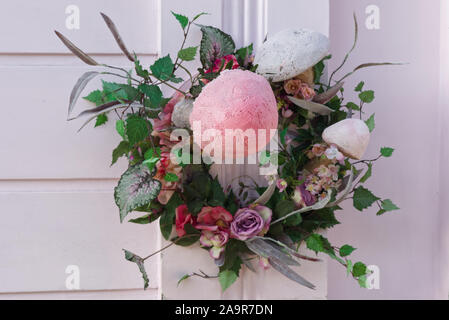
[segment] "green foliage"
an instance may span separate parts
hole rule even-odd
[[[145,94],[146,98],[147,96],[150,102],[152,108],[157,108],[161,105],[163,95],[161,90],[159,86],[153,85],[149,85],[144,83],[139,85],[138,88],[141,92]]]
[[[349,245],[344,245],[340,248],[339,253],[341,257],[344,257],[349,256],[356,248],[353,247]]]
[[[151,125],[148,121],[143,118],[136,115],[130,115],[126,120],[126,130],[125,128],[126,135],[131,146],[133,146],[146,138],[149,134],[149,130]]]
[[[372,132],[374,130],[375,126],[375,114],[372,114],[369,118],[369,119],[365,121],[365,122],[368,127],[370,132]]]
[[[368,91],[362,91],[359,95],[360,100],[364,102],[365,103],[370,103],[374,100],[375,96],[374,95],[374,91],[370,90],[366,90]]]
[[[387,212],[398,210],[401,209],[395,205],[390,199],[386,199],[381,201],[381,208],[377,213],[377,215],[381,215]]]
[[[235,55],[240,66],[247,66],[248,64],[248,60],[251,55],[253,52],[253,44],[248,45],[250,46],[240,48],[236,51]]]
[[[362,81],[355,87],[354,91],[358,92],[362,92],[364,84],[365,84],[364,81]]]
[[[346,105],[347,108],[350,109],[354,110],[355,111],[360,111],[360,107],[356,104],[352,102],[348,102]]]
[[[224,206],[226,198],[226,196],[219,182],[217,177],[211,181],[211,192],[208,200],[208,204],[211,206]]]
[[[154,172],[151,172],[144,164],[130,166],[121,177],[114,191],[114,195],[115,201],[120,211],[120,221],[122,222],[128,213],[139,207],[149,204],[154,199],[157,197],[161,189],[161,183],[157,180],[153,179]]]
[[[329,55],[325,57],[318,63],[313,67],[314,75],[314,81],[315,83],[319,83],[324,71],[325,67],[325,61],[331,59],[332,57],[333,56]]]
[[[93,103],[97,106],[99,106],[103,104],[104,102],[103,96],[103,92],[100,90],[96,90],[91,92],[90,92],[88,96],[84,97],[84,99]]]
[[[354,277],[359,277],[365,275],[367,271],[367,268],[365,264],[361,262],[357,262],[353,265],[352,272]]]
[[[371,161],[368,165],[368,168],[364,175],[360,180],[361,183],[364,183],[371,177],[372,173],[372,165]]]
[[[179,14],[175,13],[172,11],[173,16],[177,19],[183,29],[185,29],[187,26],[189,22],[189,20],[186,16]]]
[[[128,222],[134,223],[137,224],[147,224],[151,223],[159,218],[159,216],[158,214],[150,213],[148,214],[147,214],[137,218],[128,220]]]
[[[163,236],[166,240],[169,240],[173,225],[175,222],[176,209],[179,205],[183,204],[183,202],[178,193],[174,193],[165,207],[160,219],[160,229]]]
[[[155,61],[155,62],[150,68],[154,76],[159,79],[165,81],[173,79],[173,76],[174,64],[172,60],[169,55],[167,55]]]
[[[239,272],[241,267],[242,261],[238,254],[240,252],[244,252],[248,250],[244,242],[233,239],[230,239],[226,246],[224,254],[225,258],[224,264],[220,268],[219,277],[219,281],[221,285],[223,292],[236,281],[239,275]]]
[[[142,275],[143,281],[144,279],[144,289],[147,289],[149,284],[149,279],[147,273],[145,269],[144,263],[144,259],[133,253],[124,249],[123,250],[125,254],[125,259],[131,262],[136,263]]]
[[[120,119],[116,121],[116,130],[119,135],[124,139],[125,139],[125,122],[122,120]]]
[[[117,147],[113,150],[112,155],[112,161],[111,166],[116,163],[119,158],[123,156],[126,156],[130,150],[130,146],[128,142],[126,141],[121,141]]]
[[[195,47],[191,47],[185,48],[179,51],[178,54],[179,59],[183,60],[184,61],[193,61],[195,58],[197,51],[198,47],[196,45]]]
[[[202,33],[202,37],[200,49],[200,59],[203,67],[207,69],[212,67],[216,59],[220,58],[233,53],[235,49],[235,44],[231,36],[218,29],[214,27],[208,26],[202,26],[201,29]]]
[[[353,204],[356,209],[360,211],[362,211],[367,208],[371,206],[372,204],[378,200],[380,200],[380,198],[376,197],[372,192],[365,188],[361,186],[359,186],[359,187],[355,189],[353,199]]]
[[[136,55],[134,55],[135,70],[137,75],[147,80],[149,77],[149,71],[143,68],[139,60],[138,60]]]
[[[380,151],[381,155],[384,157],[391,157],[394,151],[394,149],[392,148],[386,147],[382,147]]]
[[[97,116],[95,126],[93,127],[97,127],[105,124],[108,120],[108,118],[106,114],[101,114]]]
[[[176,174],[168,172],[168,173],[165,174],[164,179],[165,181],[170,182],[174,182],[179,181],[179,177]]]

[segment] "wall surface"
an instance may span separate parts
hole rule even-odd
[[[331,44],[334,57],[328,69],[334,70],[351,46],[353,39],[352,12],[356,13],[359,19],[359,42],[349,61],[339,74],[343,75],[359,64],[367,62],[408,62],[405,66],[382,67],[361,70],[347,82],[345,95],[348,100],[355,99],[351,90],[361,80],[366,80],[365,88],[375,90],[376,100],[366,108],[367,116],[376,113],[376,128],[373,133],[366,158],[376,157],[381,146],[389,146],[396,149],[393,157],[378,162],[374,168],[374,174],[367,186],[377,195],[392,199],[402,209],[376,218],[376,208],[372,208],[361,213],[347,207],[339,215],[342,224],[330,232],[330,239],[337,244],[351,243],[358,248],[353,254],[359,259],[380,268],[380,290],[366,290],[358,288],[357,282],[345,278],[340,266],[329,262],[329,299],[447,299],[447,271],[441,268],[441,259],[447,256],[447,240],[444,234],[448,221],[446,217],[448,203],[445,194],[447,187],[447,140],[439,140],[447,135],[447,80],[440,71],[443,65],[447,77],[447,54],[440,59],[440,1],[404,0],[340,0],[331,2]],[[368,30],[365,26],[365,7],[375,4],[380,8],[380,30]],[[441,13],[445,20],[445,33],[447,37],[447,14]],[[440,135],[440,123],[444,128],[444,136]],[[447,43],[449,38],[442,38],[442,45]],[[441,145],[444,152],[440,160]],[[441,195],[441,208],[439,201],[439,191]]]

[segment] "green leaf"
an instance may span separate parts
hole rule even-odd
[[[361,262],[356,262],[353,266],[353,270],[352,272],[354,277],[359,277],[365,275],[367,271],[367,268],[365,264]]]
[[[231,243],[228,243],[227,247],[229,246],[232,248],[226,248],[225,255],[225,264],[220,268],[219,277],[219,281],[221,285],[223,292],[233,284],[238,278],[242,262],[241,258],[237,256],[237,252],[242,249],[243,242],[234,241],[232,246]]]
[[[240,66],[245,66],[248,64],[248,60],[251,55],[253,51],[253,44],[248,45],[250,46],[244,47],[243,47],[237,50],[235,55]]]
[[[165,174],[164,179],[165,181],[170,182],[174,182],[179,181],[179,177],[176,174],[168,172],[168,173]]]
[[[130,147],[128,142],[126,141],[121,141],[117,147],[113,150],[112,155],[112,161],[111,166],[116,163],[116,162],[120,157],[125,156],[127,155],[130,150]]]
[[[352,261],[348,259],[347,261],[346,259],[346,265],[347,275],[348,275],[352,274],[353,268],[353,263]]]
[[[371,103],[374,99],[374,91],[370,90],[368,90],[360,93],[359,96],[360,100],[366,103]]]
[[[126,120],[126,135],[128,138],[130,145],[133,146],[137,143],[145,139],[149,134],[149,125],[150,125],[148,121],[136,115],[130,115]]]
[[[157,86],[155,85],[141,84],[137,88],[148,97],[150,101],[152,107],[155,108],[159,107],[161,103],[163,95],[161,89]]]
[[[172,11],[171,13],[173,14],[180,24],[183,29],[185,29],[188,24],[189,21],[187,17],[183,15],[175,13]]]
[[[358,282],[361,288],[367,288],[367,282],[366,284],[367,279],[366,275],[363,275],[358,278]]]
[[[179,286],[181,282],[191,277],[191,275],[187,274],[186,274],[180,278],[177,283],[177,286]]]
[[[195,58],[197,51],[198,47],[196,45],[195,47],[191,47],[185,48],[181,50],[178,52],[178,56],[181,60],[186,61],[193,61]]]
[[[200,238],[200,234],[198,231],[198,234],[189,234],[182,236],[184,237],[174,239],[173,241],[176,245],[186,247],[190,246],[197,242]]]
[[[146,165],[139,164],[130,167],[123,174],[120,179],[117,186],[115,187],[114,194],[115,201],[120,210],[120,221],[122,222],[128,213],[139,207],[149,204],[154,199],[157,197],[161,189],[161,182],[153,178],[154,173],[150,171]]]
[[[203,12],[200,13],[194,16],[195,17],[191,20],[194,21],[196,20],[203,15],[209,15],[209,13]]]
[[[380,198],[376,197],[372,192],[365,188],[361,186],[360,186],[354,190],[353,203],[354,207],[360,211],[361,211],[371,206],[375,201],[380,200]]]
[[[344,245],[340,248],[339,253],[341,257],[344,257],[349,256],[356,248],[353,247],[349,245]]]
[[[159,216],[159,215],[152,213],[150,213],[143,216],[133,219],[128,220],[128,222],[139,224],[147,224],[151,223],[156,220]]]
[[[375,118],[374,120],[375,114],[372,114],[369,119],[365,121],[365,122],[368,127],[370,132],[372,132],[374,130],[375,126]]]
[[[319,83],[324,71],[325,67],[325,61],[331,59],[332,57],[333,56],[329,55],[325,57],[313,67],[314,75],[314,81],[315,83]]]
[[[215,178],[211,183],[211,192],[212,190],[208,203],[213,206],[224,206],[225,200],[226,200],[226,196],[218,180],[218,178]]]
[[[134,55],[134,59],[136,74],[141,77],[145,79],[147,79],[149,78],[149,74],[148,70],[144,69],[140,63],[140,61],[138,60],[136,55]]]
[[[160,226],[161,232],[163,236],[166,240],[169,240],[173,225],[175,223],[176,209],[177,207],[183,203],[183,202],[178,193],[174,193],[165,207],[165,209],[161,216],[160,221]]]
[[[390,199],[386,199],[381,201],[381,206],[383,210],[388,211],[393,211],[401,209],[395,205]]]
[[[97,116],[95,126],[93,127],[97,127],[105,124],[108,120],[108,118],[106,114],[101,114]]]
[[[116,130],[120,136],[124,139],[125,139],[125,122],[122,120],[120,119],[116,121]]]
[[[82,98],[93,103],[97,106],[99,106],[103,104],[103,92],[100,90],[96,90],[91,92],[85,97]]]
[[[230,270],[224,270],[219,273],[219,281],[221,285],[222,289],[223,292],[233,284],[238,278],[238,276],[234,271]]]
[[[201,62],[205,68],[211,68],[216,60],[222,57],[233,53],[235,49],[235,44],[231,36],[216,28],[211,26],[202,26],[201,29],[202,33],[202,37],[200,49],[200,58]]]
[[[365,83],[362,81],[355,87],[354,91],[355,90],[357,92],[361,92],[363,89],[363,87]]]
[[[149,279],[145,269],[144,262],[143,258],[140,257],[131,252],[124,249],[123,250],[125,254],[125,259],[131,262],[132,262],[136,263],[142,275],[142,277],[144,281],[144,289],[147,289],[149,284]]]
[[[171,79],[173,73],[174,65],[171,58],[170,59],[170,55],[167,55],[155,61],[155,62],[150,68],[154,76],[157,78],[165,81]]]
[[[361,183],[364,183],[371,177],[372,173],[372,164],[371,162],[368,164],[368,168],[365,174],[364,175],[360,180]]]
[[[348,102],[346,105],[347,108],[350,109],[357,111],[361,110],[360,109],[360,107],[356,104],[352,102]]]
[[[384,148],[381,148],[380,152],[383,157],[391,157],[394,151],[394,149],[392,148],[386,147],[382,147]]]
[[[128,100],[133,101],[137,99],[139,95],[139,93],[137,89],[127,84],[123,84],[110,82],[102,81],[103,90],[104,92],[106,101],[123,100]]]

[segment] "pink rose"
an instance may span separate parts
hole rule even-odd
[[[229,236],[228,232],[224,231],[217,230],[215,231],[203,230],[200,239],[200,244],[205,247],[211,247],[209,251],[211,257],[215,259],[219,259],[221,254],[225,251],[225,244],[229,241]]]
[[[300,80],[289,80],[284,83],[284,89],[287,94],[294,95],[298,94],[299,91],[301,87],[301,83],[302,84]]]
[[[188,212],[188,208],[186,204],[185,204],[178,206],[176,209],[176,221],[175,219],[176,231],[178,237],[182,237],[187,233],[184,229],[185,225],[188,224],[194,225],[195,224],[194,217]]]
[[[233,220],[233,216],[225,209],[222,207],[219,206],[215,207],[203,207],[197,217],[197,223],[196,228],[202,230],[214,231],[221,230],[228,230],[230,222]]]

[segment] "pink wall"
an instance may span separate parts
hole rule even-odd
[[[354,257],[367,263],[380,266],[380,290],[366,290],[358,288],[357,282],[344,278],[344,270],[335,263],[329,263],[329,299],[416,299],[447,298],[447,288],[443,277],[447,274],[441,264],[446,256],[442,240],[448,219],[440,219],[449,203],[442,192],[441,209],[439,201],[439,192],[447,189],[447,182],[440,178],[439,166],[440,160],[440,120],[447,116],[439,106],[440,101],[444,105],[444,98],[439,98],[440,88],[440,1],[406,0],[332,0],[330,9],[331,15],[330,34],[334,58],[330,64],[330,71],[334,70],[351,46],[353,37],[352,12],[358,14],[360,29],[358,47],[340,75],[363,62],[403,61],[410,63],[404,66],[384,67],[363,70],[346,82],[347,98],[355,97],[349,91],[361,80],[365,80],[367,89],[375,90],[376,100],[366,108],[369,114],[376,112],[376,126],[366,157],[376,156],[381,146],[390,146],[396,148],[394,156],[375,165],[373,177],[367,185],[376,195],[393,199],[402,209],[377,218],[375,207],[362,213],[351,210],[349,205],[338,215],[342,224],[328,234],[333,243],[340,244],[349,243],[358,248]],[[365,8],[373,3],[380,8],[380,30],[368,30],[365,26]],[[447,152],[444,147],[443,161]],[[442,170],[447,171],[443,163]]]

